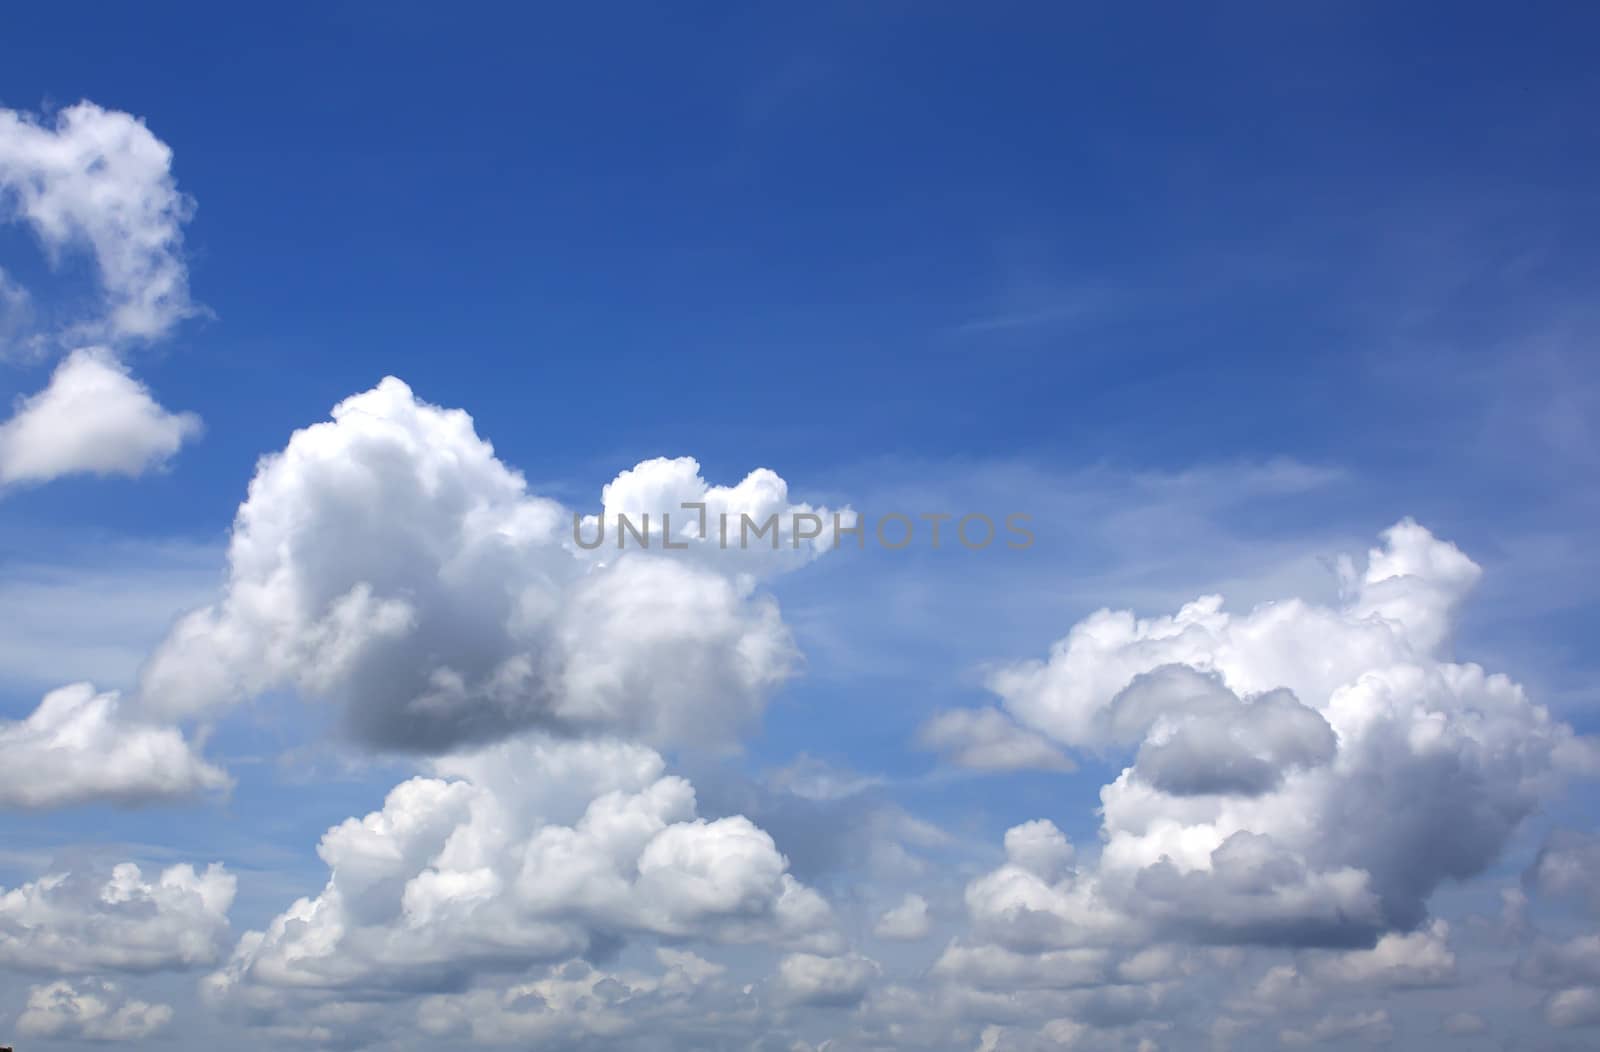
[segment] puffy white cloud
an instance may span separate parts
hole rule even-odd
[[[0,485],[45,481],[72,474],[137,476],[166,463],[184,442],[201,432],[200,420],[191,413],[171,413],[164,409],[109,351],[99,348],[86,348],[73,352],[57,367],[45,389],[19,401],[13,416],[0,425]]]
[[[1388,988],[1412,986],[1434,986],[1450,982],[1456,976],[1456,958],[1448,943],[1449,926],[1445,921],[1436,919],[1423,929],[1407,933],[1393,932],[1386,934],[1372,948],[1311,957],[1308,972],[1323,982],[1370,985]]]
[[[1009,829],[1005,834],[1004,843],[1008,863],[1044,881],[1051,882],[1061,879],[1067,872],[1075,856],[1075,850],[1062,832],[1050,820],[1035,820]]]
[[[1448,942],[1449,925],[1439,919],[1415,932],[1385,934],[1373,948],[1340,952],[1317,950],[1299,952],[1292,963],[1281,963],[1270,966],[1249,991],[1233,1001],[1230,1008],[1241,1013],[1268,1016],[1291,1010],[1306,1010],[1326,1005],[1335,996],[1362,993],[1384,993],[1417,988],[1447,986],[1457,981],[1457,960]]]
[[[920,895],[910,892],[897,905],[883,913],[874,927],[874,934],[880,938],[901,941],[911,941],[925,938],[931,932],[931,920],[927,900]]]
[[[602,489],[602,513],[584,516],[575,536],[599,560],[614,557],[617,551],[644,547],[665,550],[668,544],[682,547],[682,557],[715,566],[718,570],[764,577],[800,566],[834,547],[836,540],[849,541],[844,531],[857,523],[854,511],[790,502],[786,480],[769,469],[756,469],[735,486],[712,486],[701,477],[699,464],[692,457],[654,458],[622,472]]]
[[[859,955],[825,956],[809,953],[794,953],[785,956],[779,963],[777,981],[780,994],[788,1003],[840,1007],[859,1003],[879,970],[875,962]]]
[[[1052,648],[1051,659],[1001,668],[990,682],[1012,715],[1068,745],[1136,744],[1148,724],[1160,711],[1117,699],[1138,675],[1172,665],[1186,665],[1202,672],[1217,672],[1226,688],[1245,697],[1284,688],[1303,704],[1324,712],[1332,694],[1372,670],[1436,658],[1448,620],[1476,581],[1479,572],[1459,550],[1408,520],[1384,532],[1385,546],[1370,553],[1367,571],[1358,575],[1347,560],[1341,565],[1350,593],[1342,606],[1330,608],[1295,599],[1266,603],[1240,617],[1224,611],[1221,596],[1207,596],[1187,605],[1170,617],[1139,619],[1132,612],[1101,610],[1082,621]],[[1421,577],[1434,565],[1444,568],[1438,578]],[[1163,698],[1145,699],[1159,706]]]
[[[1104,610],[1085,619],[1054,647],[1049,660],[1001,669],[991,681],[1011,716],[1067,746],[1135,750],[1134,762],[1102,790],[1104,848],[1096,868],[1059,881],[1012,864],[968,888],[969,909],[994,938],[1036,941],[1148,937],[1153,931],[1200,942],[1359,946],[1421,922],[1430,893],[1443,881],[1473,877],[1495,859],[1519,823],[1588,748],[1509,679],[1444,657],[1453,618],[1479,573],[1459,550],[1406,521],[1388,531],[1360,574],[1345,561],[1346,599],[1335,608],[1290,599],[1231,615],[1216,596],[1190,603],[1172,617],[1145,620]]]
[[[111,970],[144,971],[187,968],[215,963],[228,931],[227,913],[236,894],[236,879],[217,864],[199,873],[190,865],[173,865],[148,882],[137,864],[125,863],[115,866],[107,878],[76,872],[47,875],[11,889],[0,889],[0,967],[65,974]]]
[[[68,334],[79,341],[157,338],[194,313],[182,251],[182,227],[193,211],[193,203],[178,191],[172,172],[172,152],[138,118],[84,101],[57,112],[52,124],[26,113],[0,108],[0,218],[13,218],[27,224],[55,262],[68,252],[86,249],[93,257],[104,296],[104,317],[77,323]]]
[[[1426,914],[1435,887],[1478,874],[1496,860],[1522,821],[1568,773],[1586,769],[1589,747],[1508,679],[1451,659],[1452,622],[1478,573],[1464,555],[1409,522],[1390,530],[1363,572],[1344,562],[1346,592],[1337,606],[1288,599],[1236,615],[1212,597],[1152,621],[1103,610],[1078,624],[1045,661],[1003,668],[992,679],[1007,718],[1061,746],[1120,760],[1121,771],[1101,790],[1099,849],[1079,850],[1047,819],[1008,830],[1004,864],[965,883],[969,927],[952,938],[918,982],[875,984],[859,1012],[864,1031],[888,1047],[958,1047],[979,1027],[968,1048],[1130,1048],[1142,1046],[1236,1048],[1391,1040],[1396,1023],[1370,999],[1479,981],[1458,963],[1449,925]],[[1550,1022],[1579,1026],[1600,973],[1587,941],[1545,942],[1523,963],[1523,975],[1548,991],[1545,1010]],[[1584,896],[1585,843],[1570,837],[1554,839],[1528,877],[1533,886]],[[1330,1012],[1339,999],[1365,1002]]]
[[[1453,544],[1438,541],[1427,529],[1408,518],[1385,531],[1382,546],[1369,549],[1365,569],[1358,571],[1351,556],[1341,557],[1338,568],[1347,594],[1346,615],[1355,620],[1376,619],[1390,626],[1418,652],[1434,653],[1450,638],[1458,608],[1473,589],[1482,573],[1479,567]]]
[[[528,493],[523,477],[497,460],[466,414],[421,403],[403,383],[391,378],[335,407],[332,420],[296,432],[282,452],[264,459],[236,519],[229,552],[229,581],[221,600],[182,619],[145,668],[140,699],[150,711],[190,717],[282,684],[339,701],[352,732],[367,743],[429,752],[495,739],[532,725],[573,733],[614,732],[660,742],[722,740],[759,713],[769,691],[789,675],[798,655],[773,599],[754,590],[756,573],[787,565],[794,550],[583,551],[573,540],[572,515],[557,503]],[[635,507],[645,492],[713,497],[686,461],[652,461],[638,466],[607,490],[607,501]],[[779,507],[784,499],[781,479],[759,471],[716,499],[730,506]]]
[[[118,1041],[143,1039],[165,1028],[174,1016],[170,1005],[151,1003],[127,997],[115,983],[87,979],[76,984],[63,980],[30,988],[25,1008],[17,1021],[17,1030],[22,1036],[61,1039],[79,1038],[92,1041]]]
[[[57,367],[45,389],[19,401],[12,417],[0,426],[0,485],[45,481],[72,474],[137,476],[166,463],[201,427],[195,414],[168,412],[128,371],[111,348],[129,341],[153,341],[196,312],[190,301],[181,230],[192,211],[192,202],[178,191],[171,171],[172,151],[133,116],[83,102],[60,111],[52,122],[0,107],[0,220],[27,224],[55,265],[70,253],[86,252],[94,261],[103,300],[101,315],[71,322],[50,336],[34,330],[39,303],[0,271],[0,352],[10,345],[36,352],[55,342],[78,348]]]
[[[92,684],[78,683],[48,693],[33,713],[19,722],[0,721],[0,807],[45,808],[101,801],[123,804],[135,804],[224,789],[232,783],[225,773],[201,759],[176,728],[129,722],[122,717],[122,704],[116,692],[97,693]]]
[[[770,836],[740,815],[709,821],[697,816],[694,792],[686,780],[665,774],[661,757],[641,746],[609,741],[562,742],[518,739],[479,753],[440,760],[438,777],[416,777],[394,788],[381,810],[329,829],[318,849],[331,874],[320,895],[295,902],[264,930],[246,933],[228,964],[206,981],[212,996],[271,1006],[288,990],[341,989],[353,997],[384,984],[436,990],[476,974],[555,962],[631,940],[700,940],[714,944],[765,943],[821,951],[838,947],[827,902],[792,876]]]
[[[1060,749],[1039,733],[1023,728],[1002,711],[993,708],[948,710],[933,717],[919,730],[919,742],[923,747],[944,753],[949,762],[964,768],[995,771],[1034,769],[1064,771],[1073,769],[1073,763]]]

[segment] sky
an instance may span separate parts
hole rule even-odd
[[[1600,703],[1592,638],[1600,616],[1600,406],[1595,15],[1575,5],[1056,5],[850,4],[469,8],[335,3],[256,13],[182,4],[7,12],[0,55],[0,1042],[20,1049],[485,1047],[759,1052],[1590,1048],[1600,1032]]]

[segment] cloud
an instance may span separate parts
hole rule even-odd
[[[25,344],[31,339],[28,335],[33,323],[33,308],[31,296],[27,289],[15,283],[4,270],[0,267],[0,356],[9,348]]]
[[[243,935],[230,961],[206,982],[216,1000],[277,1007],[293,990],[340,990],[351,998],[385,987],[439,991],[479,976],[613,951],[631,941],[751,943],[825,952],[838,946],[832,911],[821,897],[791,876],[771,837],[741,815],[711,820],[698,817],[693,789],[684,779],[664,774],[662,757],[642,746],[612,741],[559,742],[535,737],[437,761],[437,776],[414,778],[392,789],[381,810],[330,828],[318,848],[330,878],[317,897],[298,900],[264,929]]]
[[[932,931],[928,903],[920,894],[908,893],[899,904],[883,913],[874,927],[873,934],[879,938],[900,941],[912,941],[924,938]]]
[[[174,1016],[170,1005],[149,1003],[127,997],[116,984],[98,980],[86,980],[75,984],[64,980],[30,988],[25,1008],[17,1021],[17,1030],[22,1036],[58,1039],[80,1039],[92,1041],[120,1041],[144,1039],[165,1028]]]
[[[1566,1029],[1600,1025],[1600,986],[1584,986],[1564,989],[1552,995],[1545,1004],[1545,1018],[1552,1027]]]
[[[1296,1047],[1348,1039],[1358,1040],[1370,1044],[1384,1044],[1393,1039],[1394,1031],[1388,1011],[1381,1010],[1345,1015],[1327,1015],[1305,1028],[1287,1028],[1280,1031],[1280,1040],[1284,1045]]]
[[[1525,875],[1525,882],[1536,892],[1544,896],[1574,898],[1583,903],[1596,915],[1600,915],[1600,835],[1584,831],[1557,829],[1548,835],[1534,862]]]
[[[944,753],[948,762],[963,768],[988,771],[1001,771],[1033,769],[1063,771],[1073,770],[1074,764],[1060,749],[1039,733],[1023,728],[1003,712],[995,708],[947,710],[933,717],[919,730],[918,741],[922,747]]]
[[[76,343],[156,339],[197,311],[189,297],[187,269],[183,259],[182,228],[193,212],[193,202],[178,191],[172,172],[172,151],[135,117],[84,101],[60,111],[51,124],[31,114],[0,108],[0,216],[26,223],[56,264],[68,253],[85,249],[94,260],[103,296],[103,316],[76,322],[65,335]]]
[[[755,589],[756,576],[790,566],[795,549],[731,552],[726,566],[709,539],[687,550],[584,551],[573,539],[571,512],[553,501],[529,493],[522,476],[498,460],[465,413],[421,403],[404,383],[392,378],[335,406],[332,420],[296,432],[283,451],[263,459],[233,526],[227,586],[220,600],[183,618],[144,668],[141,705],[166,718],[199,717],[277,686],[336,701],[356,739],[380,747],[435,753],[540,726],[567,734],[621,734],[658,742],[724,743],[759,714],[769,693],[795,670],[798,654],[773,598]],[[639,507],[645,493],[713,498],[686,460],[641,463],[606,489],[606,504]],[[714,498],[719,505],[769,512],[786,500],[781,478],[759,471]]]
[[[834,766],[819,758],[803,753],[783,767],[767,773],[766,782],[773,789],[808,801],[820,803],[843,800],[883,785],[885,781],[882,777],[860,775]]]
[[[777,982],[781,997],[791,1004],[822,1005],[833,1007],[846,1007],[859,1003],[865,995],[868,985],[878,973],[878,966],[872,960],[858,955],[824,956],[808,953],[793,953],[785,956],[779,963]]]
[[[1133,766],[1142,781],[1171,796],[1235,795],[1245,797],[1262,795],[1279,787],[1290,769],[1309,769],[1329,763],[1335,755],[1338,740],[1322,714],[1299,703],[1288,691],[1278,690],[1246,699],[1236,697],[1216,680],[1181,664],[1141,674],[1114,700],[1114,711],[1147,709],[1155,714],[1153,720],[1139,720],[1149,726]]]
[[[92,258],[100,291],[100,310],[92,316],[66,321],[52,334],[36,329],[42,303],[0,270],[0,352],[13,348],[38,353],[57,345],[76,348],[56,369],[45,389],[18,402],[14,415],[0,426],[0,486],[43,482],[70,474],[138,476],[163,465],[201,429],[198,416],[166,411],[122,363],[117,351],[130,343],[158,340],[198,310],[190,301],[181,227],[192,215],[193,202],[178,191],[172,172],[172,151],[133,116],[84,101],[56,113],[53,121],[0,107],[0,220],[24,223],[40,242],[53,268],[80,251]]]
[[[1053,882],[1068,874],[1076,851],[1064,835],[1050,820],[1036,820],[1009,829],[1005,834],[1004,843],[1008,864],[1044,881]]]
[[[50,874],[11,889],[0,888],[0,968],[68,975],[111,970],[137,972],[190,968],[215,963],[228,932],[227,913],[235,896],[236,879],[217,864],[199,873],[190,865],[174,865],[147,882],[138,864],[124,863],[113,867],[108,878],[80,872]]]
[[[648,537],[652,546],[663,547],[668,541],[684,546],[684,558],[714,566],[719,572],[751,575],[759,579],[797,568],[832,549],[843,532],[858,521],[854,511],[790,502],[786,480],[768,468],[754,470],[735,486],[711,486],[701,477],[699,464],[691,457],[650,459],[620,473],[602,489],[602,513],[584,516],[578,533],[598,558],[608,558],[622,545],[634,544],[634,530]],[[769,521],[776,523],[776,530],[763,529]]]
[[[1437,919],[1423,929],[1414,932],[1385,934],[1373,948],[1339,952],[1315,950],[1298,952],[1292,962],[1271,965],[1247,992],[1230,1001],[1230,1011],[1266,1018],[1288,1011],[1302,1011],[1323,1007],[1339,997],[1355,994],[1386,994],[1411,989],[1445,987],[1458,982],[1456,954],[1449,947],[1449,924]]]
[[[1392,932],[1385,935],[1371,948],[1312,958],[1307,970],[1313,977],[1323,982],[1389,988],[1443,985],[1456,977],[1456,958],[1448,944],[1449,926],[1445,921],[1436,919],[1423,929],[1406,933]]]
[[[1600,1025],[1600,934],[1592,931],[1563,938],[1541,935],[1532,939],[1515,968],[1516,978],[1548,991],[1543,1004],[1544,1017],[1550,1026],[1562,1029]],[[1600,878],[1593,869],[1600,860],[1600,837],[1585,831],[1558,829],[1550,831],[1533,863],[1524,874],[1524,884],[1534,893],[1548,898],[1576,900],[1593,916],[1600,913]],[[1517,934],[1532,935],[1531,927],[1519,909]],[[1507,896],[1525,910],[1527,898],[1514,889]]]
[[[97,347],[74,351],[56,369],[44,390],[20,400],[12,417],[0,424],[0,486],[42,482],[70,474],[120,475],[136,477],[165,464],[184,442],[200,434],[200,419],[191,413],[170,413],[154,401],[145,385],[137,382],[110,352]]]
[[[1441,1029],[1444,1033],[1454,1036],[1472,1036],[1487,1033],[1489,1028],[1487,1022],[1475,1012],[1462,1011],[1449,1014],[1441,1022]]]
[[[1344,560],[1345,600],[1334,608],[1291,598],[1232,615],[1217,596],[1196,600],[1171,617],[1142,620],[1127,612],[1099,611],[1083,621],[1053,648],[1049,660],[1004,667],[991,680],[1009,715],[1063,745],[1134,752],[1134,762],[1102,790],[1104,848],[1097,866],[1056,882],[1012,865],[973,884],[967,898],[976,918],[996,938],[1046,940],[1171,936],[1205,943],[1356,947],[1420,923],[1431,891],[1444,881],[1472,878],[1495,860],[1518,825],[1567,772],[1579,768],[1588,748],[1509,679],[1444,657],[1456,614],[1480,574],[1462,552],[1408,520],[1390,529],[1361,572]]]
[[[542,977],[512,984],[502,989],[484,988],[461,994],[433,995],[422,1000],[417,1013],[419,1030],[435,1038],[463,1035],[480,1044],[574,1046],[614,1047],[625,1038],[656,1035],[680,1026],[712,997],[718,1005],[730,995],[721,979],[727,969],[687,951],[658,948],[655,952],[656,973],[637,969],[601,969],[579,959],[552,966]]]
[[[124,719],[122,701],[116,692],[98,693],[90,683],[78,683],[47,693],[34,712],[20,722],[0,722],[0,808],[40,809],[93,802],[139,804],[228,788],[232,784],[225,773],[202,760],[176,728],[146,725]]]
[[[1062,748],[1091,752],[1119,771],[1100,792],[1100,833],[1085,851],[1047,819],[1015,825],[1004,836],[1005,862],[964,882],[966,920],[918,979],[890,979],[870,986],[854,1019],[864,1046],[1010,1049],[1188,1047],[1209,1039],[1218,1049],[1390,1041],[1397,1027],[1370,999],[1482,981],[1458,962],[1448,923],[1427,913],[1437,886],[1477,875],[1496,861],[1526,818],[1572,773],[1586,771],[1589,747],[1506,678],[1452,658],[1450,637],[1479,572],[1460,551],[1409,522],[1388,532],[1360,570],[1347,560],[1338,604],[1282,599],[1237,615],[1212,596],[1157,620],[1101,610],[1080,621],[1043,661],[1001,667],[991,681],[1002,703],[994,712]],[[1552,1024],[1581,1026],[1600,974],[1590,941],[1581,938],[1542,945],[1521,972],[1548,991],[1545,1012]],[[1531,885],[1583,896],[1586,841],[1558,836],[1529,875]]]

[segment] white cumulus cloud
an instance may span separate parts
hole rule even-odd
[[[150,725],[124,719],[122,701],[116,692],[98,693],[90,683],[78,683],[47,693],[34,712],[19,722],[0,721],[0,808],[49,808],[97,801],[124,804],[137,804],[227,788],[231,782],[225,773],[201,759],[177,728]]]
[[[824,951],[838,946],[832,911],[821,896],[795,879],[769,835],[742,816],[701,819],[690,783],[665,773],[662,757],[645,747],[617,742],[519,739],[483,751],[439,760],[437,777],[416,777],[394,788],[381,810],[331,828],[318,846],[330,878],[317,897],[298,900],[261,931],[245,933],[227,965],[208,979],[207,988],[218,1001],[277,1006],[288,991],[322,988],[358,992],[388,984],[441,987],[481,973],[555,962],[630,940],[774,945]]]
[[[972,884],[967,898],[977,920],[1001,941],[1106,938],[1156,932],[1202,942],[1358,947],[1422,921],[1430,893],[1445,880],[1472,878],[1495,860],[1519,823],[1588,749],[1509,678],[1446,657],[1452,621],[1479,574],[1461,551],[1409,521],[1390,529],[1359,574],[1347,560],[1348,597],[1338,608],[1289,599],[1233,615],[1217,596],[1197,600],[1170,617],[1142,620],[1127,612],[1094,613],[1054,647],[1049,660],[1005,668],[992,681],[1010,715],[1062,745],[1134,751],[1134,761],[1102,791],[1104,848],[1096,867],[1055,881],[1013,864]]]
[[[879,938],[908,941],[925,938],[932,929],[928,903],[923,896],[909,892],[898,905],[884,912],[874,927],[874,934]]]
[[[11,889],[0,888],[0,967],[37,972],[72,974],[111,970],[146,971],[188,968],[215,963],[228,932],[227,914],[236,893],[236,879],[218,864],[199,872],[187,864],[172,866],[148,881],[137,864],[117,864],[108,876],[79,872],[49,874]]]
[[[77,1038],[92,1041],[127,1041],[144,1039],[166,1027],[174,1015],[170,1005],[151,1003],[129,997],[114,983],[92,979],[75,983],[62,980],[30,988],[24,1010],[17,1020],[17,1030],[22,1036],[58,1039]]]
[[[138,476],[167,462],[183,443],[201,432],[200,420],[193,414],[167,412],[109,351],[98,348],[76,350],[58,365],[45,389],[18,401],[14,414],[0,426],[0,485],[46,481],[70,474]]]
[[[263,460],[232,530],[227,588],[219,601],[182,619],[143,671],[141,702],[166,718],[198,716],[279,685],[338,702],[355,737],[378,746],[433,753],[539,726],[569,733],[618,733],[659,742],[721,742],[759,714],[769,692],[793,672],[798,654],[773,598],[756,589],[756,574],[791,565],[794,549],[737,551],[667,550],[585,551],[574,542],[572,512],[529,491],[521,475],[497,459],[466,413],[423,403],[392,377],[335,407],[332,420],[296,432],[284,450]],[[639,506],[647,493],[713,498],[689,461],[646,461],[607,489],[606,503]],[[762,470],[714,498],[722,507],[786,508],[782,479]]]

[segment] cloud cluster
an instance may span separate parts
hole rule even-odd
[[[192,202],[177,190],[170,149],[133,116],[83,102],[56,113],[53,124],[25,113],[0,107],[0,221],[26,224],[56,268],[70,254],[85,253],[93,260],[102,300],[99,314],[67,323],[52,335],[34,330],[39,302],[0,269],[0,354],[15,347],[36,354],[57,345],[73,348],[41,392],[19,400],[14,415],[0,426],[0,485],[43,482],[73,474],[136,476],[161,465],[201,430],[197,416],[164,410],[117,356],[126,344],[157,340],[196,312],[189,295],[182,231],[193,210]]]
[[[149,881],[134,862],[116,865],[107,877],[80,872],[47,875],[9,890],[0,888],[0,968],[67,975],[107,970],[146,971],[188,968],[215,963],[228,935],[227,914],[236,893],[235,877],[216,864],[199,873],[190,865],[171,866]]]
[[[285,690],[332,704],[359,746],[406,752],[422,772],[395,785],[377,810],[333,825],[319,843],[326,883],[234,941],[227,938],[234,879],[219,869],[48,876],[0,895],[0,966],[66,975],[206,966],[205,1003],[280,1040],[354,1044],[408,1040],[652,1049],[682,1047],[1007,1049],[1183,1047],[1203,1030],[1218,1047],[1389,1040],[1404,1030],[1373,997],[1461,982],[1450,926],[1427,913],[1437,887],[1481,873],[1564,773],[1592,763],[1591,749],[1505,677],[1453,659],[1451,630],[1480,573],[1460,550],[1405,521],[1362,564],[1342,562],[1343,597],[1331,606],[1291,598],[1238,613],[1209,596],[1158,619],[1100,610],[1073,627],[1044,660],[1000,667],[989,682],[1000,705],[938,714],[919,739],[967,769],[1073,771],[1072,753],[1114,763],[1093,842],[1073,843],[1050,816],[1014,825],[1003,837],[1003,860],[937,868],[919,853],[948,850],[948,837],[883,802],[895,780],[853,774],[806,755],[772,772],[755,801],[702,800],[657,749],[733,742],[795,668],[799,655],[765,583],[827,552],[828,536],[798,537],[797,516],[834,513],[792,500],[781,476],[759,470],[732,487],[707,484],[691,459],[646,461],[616,477],[575,536],[573,510],[530,491],[462,413],[431,405],[388,378],[262,460],[233,526],[222,594],[181,619],[148,661],[128,702],[81,684],[52,693],[30,718],[0,729],[0,801],[26,806],[163,797],[223,787],[225,776],[196,756],[174,724],[210,721],[240,702]],[[89,1038],[165,1025],[163,1008],[86,980],[35,987],[37,1032]],[[1521,967],[1555,1026],[1600,1019],[1592,939],[1535,944]],[[1589,839],[1553,838],[1527,879],[1538,893],[1591,899]],[[848,868],[809,841],[853,851],[857,829],[897,832],[852,863],[894,882],[824,898],[819,889]],[[778,518],[779,544],[726,549],[681,506],[704,503],[708,517]],[[649,525],[650,547],[579,543],[618,514]]]
[[[78,1039],[100,1042],[142,1040],[165,1028],[174,1016],[172,1006],[146,1002],[127,996],[116,983],[100,980],[86,980],[75,983],[60,980],[30,988],[25,1008],[17,1021],[17,1030],[22,1036],[55,1039]]]
[[[1100,611],[1073,628],[1044,661],[1003,668],[991,681],[1008,715],[1062,745],[1133,753],[1133,762],[1102,790],[1104,848],[1095,865],[1061,878],[1016,862],[972,884],[967,897],[977,923],[1003,944],[1057,944],[1155,937],[1222,945],[1359,946],[1420,923],[1435,887],[1481,873],[1563,772],[1583,766],[1589,748],[1507,678],[1445,656],[1453,620],[1480,573],[1467,556],[1411,521],[1390,528],[1361,573],[1345,561],[1346,598],[1335,608],[1290,599],[1231,615],[1217,596],[1200,599],[1170,617],[1142,620],[1127,612]]]
[[[717,1029],[708,1017],[737,996],[725,979],[726,968],[688,951],[658,948],[653,952],[655,968],[602,969],[578,959],[551,966],[543,975],[500,988],[482,988],[465,993],[432,995],[420,1001],[416,1025],[432,1039],[464,1038],[485,1045],[616,1048],[643,1035],[688,1034]]]
[[[91,684],[78,683],[49,692],[31,715],[15,723],[0,721],[0,807],[45,808],[92,802],[136,804],[225,789],[231,784],[227,774],[202,760],[176,728],[141,724],[123,719],[121,697],[115,692],[98,693]]]
[[[296,432],[282,452],[263,459],[234,525],[221,598],[181,619],[147,662],[131,703],[82,685],[55,691],[32,717],[7,732],[24,804],[166,795],[221,786],[224,776],[192,753],[173,723],[214,718],[236,703],[282,687],[336,704],[357,743],[430,755],[425,774],[395,786],[379,811],[332,827],[318,847],[329,872],[326,887],[238,940],[231,956],[203,983],[212,1003],[310,1040],[375,1025],[370,1008],[395,988],[432,992],[417,1021],[431,1032],[542,1033],[529,998],[570,994],[599,961],[654,945],[666,972],[609,971],[594,994],[669,1008],[721,969],[679,946],[753,947],[792,954],[786,1004],[834,1003],[858,982],[827,901],[796,878],[771,836],[742,814],[702,818],[692,788],[647,743],[723,744],[759,714],[769,692],[792,672],[798,653],[762,581],[826,552],[825,540],[790,536],[779,546],[727,551],[706,535],[640,550],[588,549],[575,540],[572,511],[534,494],[476,433],[468,415],[423,403],[392,378],[336,406],[331,420]],[[605,488],[603,509],[665,524],[657,509],[695,500],[739,518],[829,513],[789,501],[784,480],[765,469],[728,488],[706,484],[692,459],[643,462]],[[196,943],[178,959],[131,955],[114,936],[72,958],[71,972],[213,963],[226,902],[212,923],[186,925]],[[81,920],[35,904],[18,945],[69,945]],[[18,890],[18,900],[88,899],[84,877],[59,875]],[[605,1032],[611,1013],[579,1014],[584,1033]],[[43,956],[15,951],[11,965],[43,969]],[[117,870],[114,884],[142,885],[136,871]],[[170,910],[145,908],[149,924],[166,924]],[[98,895],[84,917],[125,895]],[[490,1014],[464,1025],[462,1006]]]
[[[381,810],[331,828],[318,846],[330,876],[320,895],[296,902],[262,931],[245,933],[228,963],[206,981],[211,997],[263,1009],[279,1007],[297,991],[322,990],[359,1000],[365,991],[395,987],[440,991],[482,975],[509,974],[579,956],[605,956],[633,940],[775,945],[819,952],[838,948],[832,910],[817,893],[794,879],[771,837],[741,815],[709,820],[698,816],[693,788],[682,778],[665,774],[662,757],[644,746],[613,741],[561,741],[527,737],[438,761],[436,776],[412,778],[393,789]]]
[[[759,713],[768,693],[791,673],[798,654],[773,600],[755,589],[754,576],[791,564],[795,549],[738,552],[658,550],[585,551],[573,541],[573,514],[552,500],[529,493],[522,476],[501,462],[465,413],[422,403],[401,381],[391,378],[335,407],[332,420],[296,432],[284,450],[263,460],[233,527],[227,588],[219,601],[182,619],[145,668],[140,694],[145,710],[169,718],[197,717],[280,685],[336,701],[356,739],[381,747],[431,753],[501,738],[532,726],[569,734],[617,733],[656,742],[723,742]],[[781,478],[759,471],[734,488],[707,487],[688,459],[640,464],[606,488],[607,507],[638,507],[690,497],[764,514],[788,504]]]
[[[1522,933],[1532,937],[1516,969],[1517,978],[1545,991],[1543,1013],[1549,1025],[1562,1029],[1600,1025],[1600,932],[1592,930],[1563,938],[1527,931]],[[1600,834],[1559,828],[1550,833],[1523,880],[1533,893],[1550,900],[1576,902],[1592,924],[1600,915]]]

